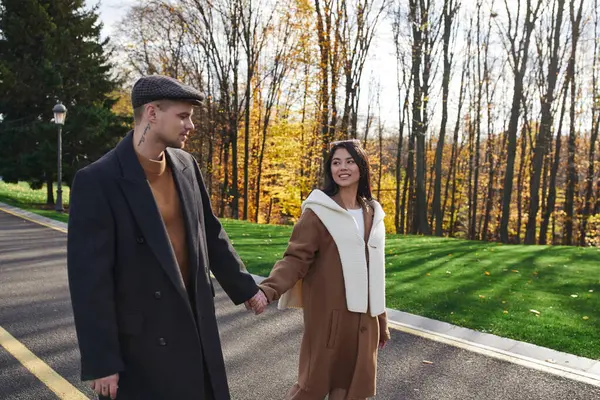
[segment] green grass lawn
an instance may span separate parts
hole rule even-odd
[[[68,221],[68,215],[54,211],[53,206],[46,205],[46,186],[39,190],[32,190],[27,183],[21,182],[18,184],[10,184],[0,180],[0,202],[6,203],[43,216],[64,222]],[[68,207],[69,189],[67,186],[63,186],[63,206]],[[56,197],[56,187],[54,187],[54,194]]]
[[[387,239],[387,306],[396,309],[473,329],[519,340],[594,359],[600,359],[600,277],[597,271],[600,267],[600,249],[556,246],[520,246],[430,237],[389,235]],[[254,224],[241,221],[223,220],[224,226],[249,270],[258,275],[267,275],[286,248],[292,227]],[[22,190],[8,191],[0,181],[0,201],[15,197],[11,204],[23,204],[29,209],[35,208],[28,200],[45,203],[45,190],[36,196],[22,194],[20,200],[15,195]],[[50,211],[49,217],[58,215]]]
[[[600,277],[597,272],[600,266],[600,249],[557,246],[519,246],[432,237],[388,235],[386,247],[387,307],[396,309],[488,333],[523,341],[594,359],[600,359]],[[251,272],[260,275],[267,275],[274,263],[284,253],[291,231],[290,227],[268,226],[229,220],[222,222],[234,242],[235,247]]]

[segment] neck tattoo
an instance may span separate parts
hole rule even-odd
[[[140,139],[138,143],[138,147],[139,146],[144,142],[145,142],[145,137],[147,133],[150,129],[150,124],[148,124],[144,130]]]

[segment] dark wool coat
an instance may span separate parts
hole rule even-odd
[[[89,380],[120,373],[118,400],[142,399],[169,400],[205,399],[205,381],[209,381],[216,400],[226,400],[230,398],[215,312],[210,270],[236,305],[242,303],[257,293],[258,289],[251,275],[247,274],[219,221],[212,212],[208,195],[197,164],[191,155],[181,150],[167,149],[165,153],[179,194],[186,230],[191,278],[189,294],[185,287],[165,228],[145,174],[136,156],[130,132],[115,148],[100,159],[77,173],[71,191],[68,237],[68,275],[76,329],[81,355],[81,380]]]

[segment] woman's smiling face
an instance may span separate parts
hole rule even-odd
[[[360,171],[358,166],[349,152],[344,148],[338,148],[335,152],[332,158],[331,165],[331,170],[332,176],[335,182],[340,188],[345,187],[357,186],[360,178]]]

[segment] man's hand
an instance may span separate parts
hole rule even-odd
[[[264,310],[268,304],[268,300],[260,288],[257,293],[250,299],[244,303],[247,310],[253,310],[256,315],[261,314]]]
[[[116,399],[117,395],[119,376],[119,374],[115,374],[110,376],[93,380],[90,384],[92,389],[98,394],[106,397],[109,396],[112,400]]]

